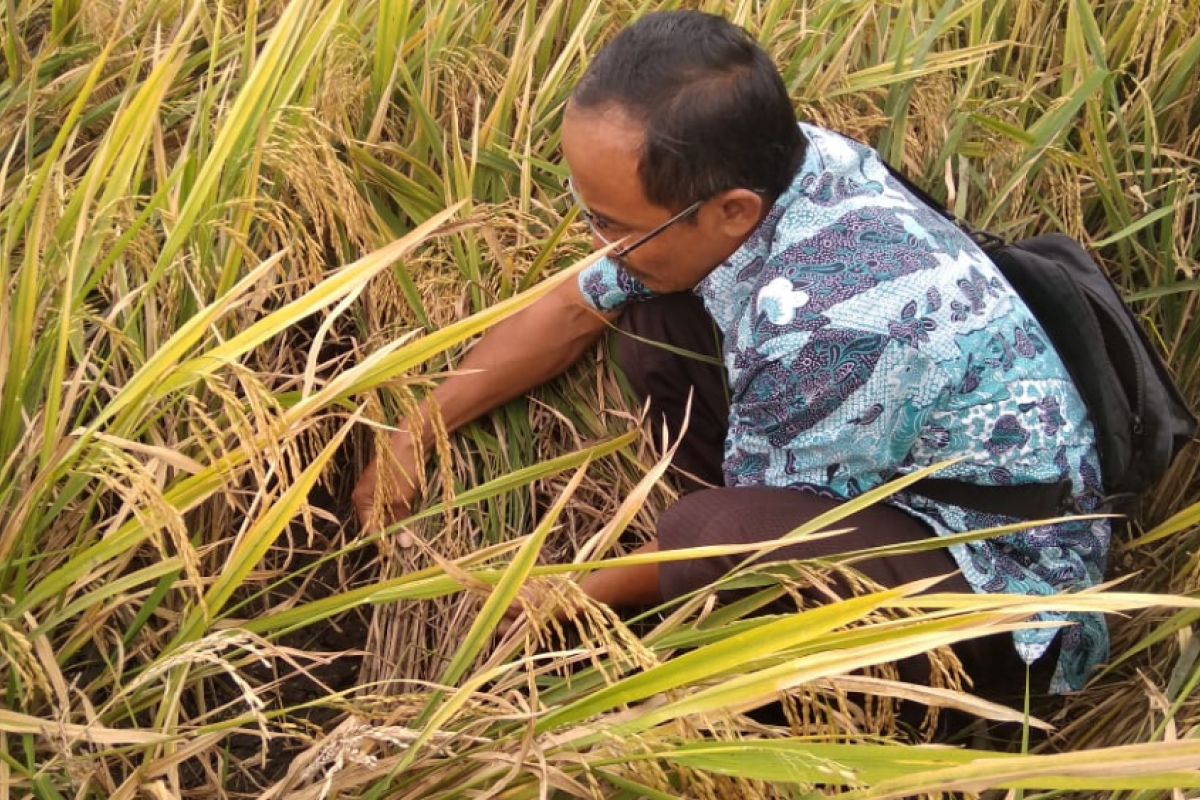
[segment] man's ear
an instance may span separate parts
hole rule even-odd
[[[764,199],[759,195],[747,189],[732,189],[716,196],[714,205],[719,213],[717,223],[724,234],[733,238],[742,238],[750,234],[758,224],[767,209]]]

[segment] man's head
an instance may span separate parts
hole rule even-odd
[[[696,208],[620,259],[629,271],[658,293],[690,289],[746,240],[776,197],[786,189],[803,154],[803,142],[784,85],[769,57],[739,28],[718,17],[691,11],[650,14],[623,31],[600,52],[574,91],[564,122],[563,147],[576,192],[598,223],[598,232],[606,239],[630,245],[689,208]]]

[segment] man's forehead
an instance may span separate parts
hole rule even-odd
[[[632,140],[637,142],[639,146],[644,134],[644,124],[619,103],[615,102],[604,103],[596,106],[582,107],[573,100],[569,100],[564,113],[564,120],[584,120],[594,123],[604,124],[620,130]]]
[[[636,164],[644,142],[644,127],[632,118],[618,106],[611,105],[596,109],[579,109],[569,106],[564,118],[563,131],[563,149],[569,159],[590,158],[595,160],[616,158]]]
[[[619,221],[639,212],[648,204],[643,194],[637,166],[644,138],[642,126],[619,107],[611,105],[594,109],[569,106],[564,119],[563,136],[563,152],[577,188],[595,212]]]

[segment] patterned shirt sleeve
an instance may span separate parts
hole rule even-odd
[[[628,303],[649,299],[654,296],[652,292],[610,258],[604,257],[580,273],[578,280],[580,292],[587,302],[597,310],[603,312],[610,312],[618,310]]]

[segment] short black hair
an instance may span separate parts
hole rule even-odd
[[[677,209],[735,187],[760,191],[772,202],[785,191],[804,156],[804,141],[783,81],[770,58],[744,30],[720,17],[695,11],[673,11],[648,14],[621,32],[599,52],[573,92],[572,105],[585,110],[614,105],[645,126],[645,141],[638,165],[645,197],[657,205]]]

